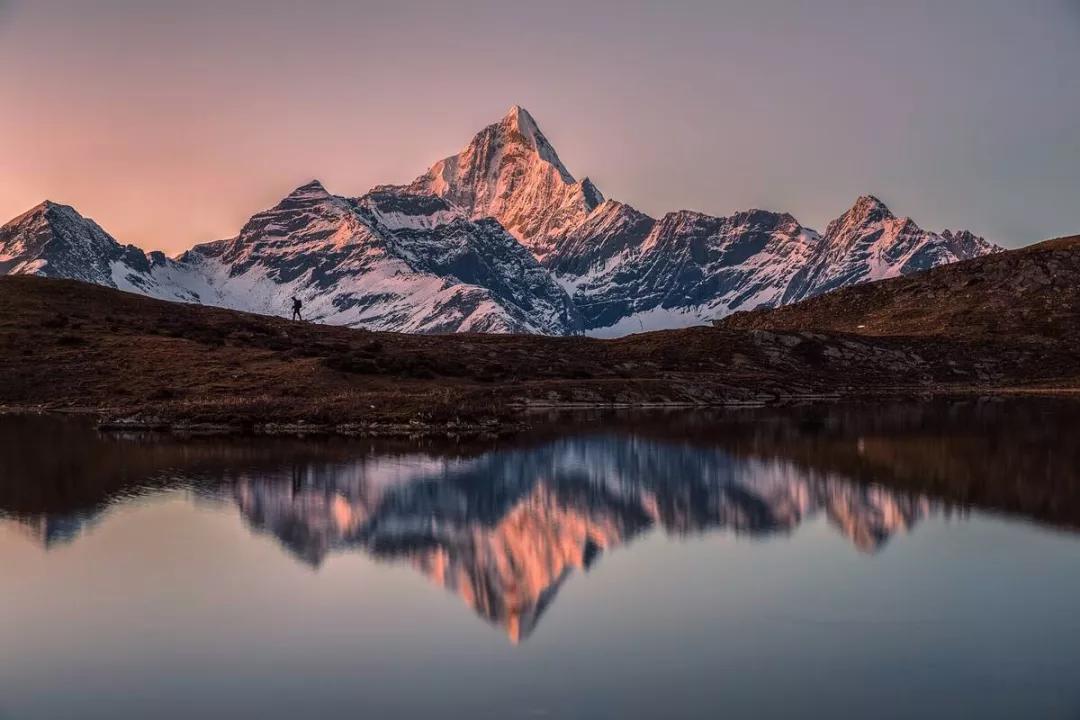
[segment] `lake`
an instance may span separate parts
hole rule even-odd
[[[1080,405],[1050,400],[809,407],[705,413],[662,413],[541,418],[530,435],[491,441],[385,441],[312,438],[182,438],[151,434],[102,434],[87,422],[46,417],[0,417],[0,718],[428,718],[794,718],[1080,718],[1080,449],[1076,440]]]

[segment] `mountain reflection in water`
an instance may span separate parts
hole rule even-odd
[[[742,460],[722,452],[627,436],[600,435],[552,441],[535,448],[488,452],[474,459],[442,460],[429,456],[408,456],[323,468],[297,468],[292,478],[259,476],[237,478],[234,497],[245,519],[257,530],[270,533],[301,560],[316,566],[332,551],[361,549],[381,559],[409,562],[438,583],[461,595],[481,616],[503,627],[514,642],[530,634],[543,610],[572,571],[587,567],[598,555],[655,527],[680,535],[725,528],[755,536],[790,531],[815,512],[824,511],[834,525],[863,551],[876,551],[892,534],[909,528],[932,508],[929,500],[872,486],[857,486],[831,475],[800,470],[790,462]]]
[[[407,563],[453,593],[516,642],[528,637],[566,579],[587,568],[602,554],[655,529],[676,537],[720,530],[753,537],[784,535],[820,513],[862,553],[878,553],[893,536],[910,530],[928,514],[970,506],[987,507],[1068,525],[1078,504],[1071,453],[1052,436],[1015,432],[1007,450],[997,445],[1000,434],[1049,406],[1005,405],[905,406],[882,410],[840,408],[667,418],[654,422],[610,420],[602,427],[484,447],[388,446],[356,442],[179,440],[157,437],[114,438],[50,420],[0,424],[0,445],[20,446],[19,461],[8,452],[0,504],[8,522],[46,546],[73,541],[112,504],[162,489],[190,488],[196,498],[234,504],[251,529],[272,536],[300,561],[317,568],[330,553],[362,551],[384,561]],[[1017,488],[1016,479],[1025,477],[1059,493],[1047,504],[1042,491]],[[1054,413],[1074,413],[1070,406],[1055,407]]]

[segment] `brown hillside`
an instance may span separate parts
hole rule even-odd
[[[0,277],[0,405],[13,409],[79,409],[114,416],[160,419],[163,424],[216,423],[239,427],[301,422],[332,426],[352,424],[417,428],[514,419],[528,406],[777,403],[810,397],[834,396],[854,398],[1072,388],[1080,374],[1080,358],[1073,335],[1065,343],[1030,334],[918,338],[861,337],[815,332],[782,332],[705,327],[643,334],[615,340],[527,336],[459,335],[432,336],[366,332],[205,307],[164,302],[83,283],[28,277]],[[1041,297],[1027,292],[1024,303]]]

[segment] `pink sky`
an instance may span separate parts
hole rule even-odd
[[[47,198],[73,205],[122,241],[175,253],[195,243],[234,235],[249,216],[315,176],[336,194],[359,195],[375,184],[409,181],[517,102],[530,110],[575,176],[590,175],[605,194],[656,214],[685,207],[721,215],[754,206],[793,212],[804,223],[821,228],[863,193],[873,193],[930,229],[965,227],[1010,247],[1080,230],[1080,80],[1080,10],[1074,0],[951,0],[947,2],[738,2],[611,0],[584,2],[346,2],[102,0],[0,0],[0,223]]]

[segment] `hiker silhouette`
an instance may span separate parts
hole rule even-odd
[[[302,320],[301,314],[302,302],[294,296],[292,298],[293,304],[292,320]]]

